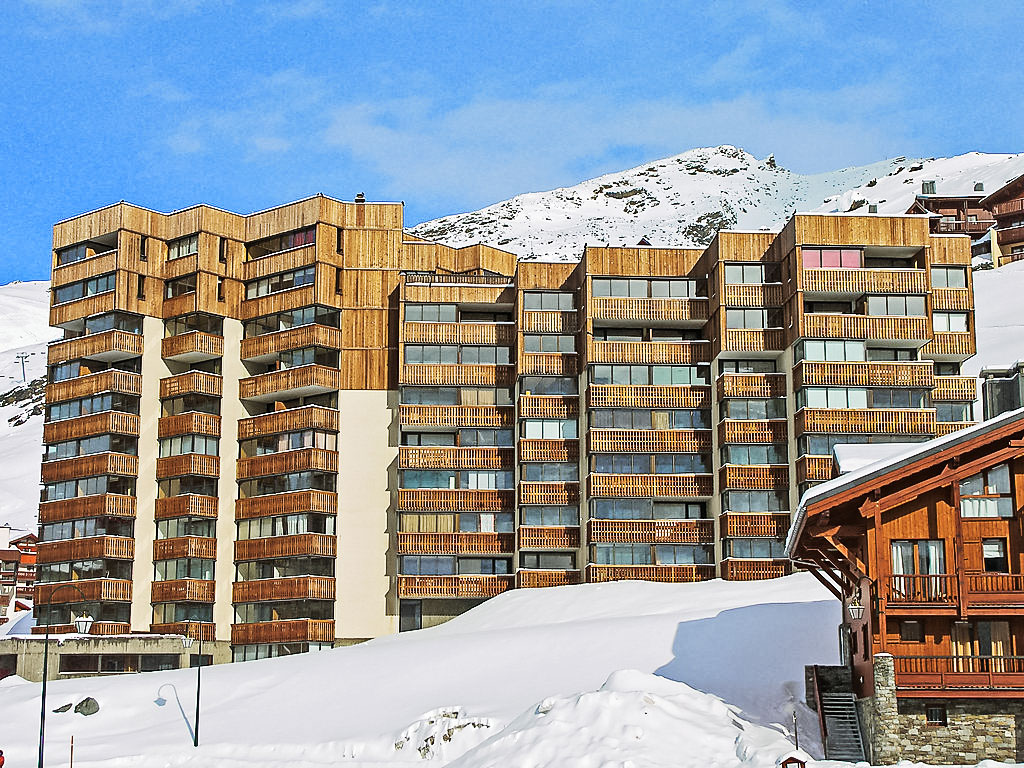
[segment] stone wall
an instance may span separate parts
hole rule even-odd
[[[817,704],[814,687],[814,674],[817,669],[818,682],[821,693],[838,692],[852,692],[852,680],[850,667],[843,665],[807,665],[805,669],[805,702],[812,710],[817,710]]]

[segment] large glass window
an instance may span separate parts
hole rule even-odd
[[[784,491],[770,490],[730,490],[722,493],[722,506],[723,510],[732,512],[753,513],[776,512],[787,511],[789,507],[788,497]]]
[[[755,559],[778,559],[787,557],[784,542],[771,538],[730,538],[725,541],[726,557],[732,558]]]
[[[521,525],[538,526],[572,526],[579,525],[579,508],[574,506],[554,505],[538,505],[534,506],[524,506],[520,508]]]
[[[168,261],[188,256],[197,254],[198,250],[199,238],[198,234],[192,234],[187,236],[173,240],[168,243]]]
[[[578,437],[576,420],[572,419],[523,419],[520,426],[522,437],[528,439],[574,439]]]
[[[933,330],[936,332],[966,332],[968,329],[968,324],[967,313],[955,312],[933,312]]]
[[[931,279],[933,288],[965,288],[967,284],[967,272],[965,267],[936,266],[931,267]]]
[[[259,259],[280,252],[313,244],[315,243],[316,226],[311,226],[302,229],[260,240],[248,245],[247,250],[249,259]]]
[[[864,388],[842,387],[802,387],[798,393],[798,407],[819,408],[843,408],[864,409],[868,408],[868,390]]]
[[[730,444],[722,447],[721,452],[722,464],[750,465],[786,464],[788,461],[786,444]]]
[[[961,513],[962,517],[1013,517],[1014,511],[1010,467],[1005,463],[990,468],[962,480],[959,485]]]
[[[724,268],[726,284],[759,284],[779,282],[778,264],[746,263],[727,263]]]
[[[159,439],[159,456],[164,457],[188,454],[200,454],[214,456],[219,454],[219,438],[205,435],[193,434],[187,434]]]
[[[71,283],[52,289],[54,305],[75,300],[90,296],[112,291],[116,288],[116,278],[115,273],[110,273],[99,276]]]
[[[590,415],[590,427],[595,428],[677,430],[675,429],[709,429],[709,416],[707,411],[696,409],[676,409],[656,410],[619,408],[621,409],[594,409]]]
[[[310,324],[316,324],[336,328],[340,326],[340,315],[338,309],[317,305],[312,305],[288,310],[247,321],[244,325],[244,334],[246,338]]]
[[[98,333],[110,330],[120,330],[132,333],[142,333],[142,316],[118,311],[114,311],[91,316],[85,319],[86,334]]]
[[[865,342],[853,340],[806,340],[796,345],[795,356],[797,360],[826,362],[865,361]]]
[[[406,303],[405,308],[405,322],[457,322],[456,304],[430,303]]]
[[[524,351],[529,352],[558,353],[575,353],[575,337],[570,335],[542,334],[524,334]]]
[[[747,360],[732,360],[726,359],[720,361],[719,365],[721,373],[755,374],[766,373],[773,373],[777,371],[776,360],[759,360],[755,359]]]
[[[306,267],[251,281],[246,283],[246,299],[250,299],[313,284],[315,280],[315,266]]]
[[[674,545],[655,545],[655,559],[657,565],[679,565],[708,564],[714,562],[713,547],[709,545],[693,545],[678,544]]]
[[[647,544],[613,543],[614,544],[596,544],[592,546],[592,555],[594,563],[602,565],[652,565],[652,546]]]
[[[782,316],[780,311],[776,310],[744,308],[726,308],[726,329],[759,329],[782,328]]]
[[[579,472],[578,465],[574,463],[554,462],[531,462],[521,464],[522,480],[530,482],[574,482],[579,480]]]
[[[531,311],[572,311],[574,307],[574,298],[572,293],[564,292],[540,291],[526,291],[524,295],[524,309]]]
[[[562,377],[523,376],[520,381],[520,390],[521,394],[542,395],[578,395],[578,382],[576,378]]]
[[[721,418],[750,420],[771,419],[780,419],[786,417],[786,398],[756,399],[731,398],[721,401]]]
[[[618,385],[646,385],[669,386],[704,385],[708,383],[710,366],[704,365],[695,366],[645,365],[592,365],[591,370],[591,383],[599,385],[611,384]]]
[[[898,388],[874,388],[869,390],[869,408],[889,408],[894,409],[909,408],[916,409],[929,408],[931,404],[931,390]]]
[[[196,273],[192,273],[181,277],[168,280],[165,283],[165,298],[169,299],[188,294],[195,293],[197,289],[197,281],[198,277]]]
[[[872,316],[923,316],[927,315],[925,297],[918,295],[880,295],[867,297],[867,315]]]
[[[860,268],[862,264],[862,250],[849,248],[801,247],[803,268]]]

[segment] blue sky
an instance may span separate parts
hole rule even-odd
[[[405,200],[407,225],[450,213],[475,209],[521,192],[554,188],[700,146],[734,144],[800,172],[824,171],[898,155],[940,156],[972,151],[1024,152],[1024,80],[1015,3],[874,1],[816,2],[419,2],[302,0],[4,0],[0,89],[0,163],[3,201],[0,216],[9,245],[0,252],[0,281],[47,278],[53,222],[121,199],[166,212],[201,201],[245,213],[320,192],[346,200],[361,191],[371,200]]]

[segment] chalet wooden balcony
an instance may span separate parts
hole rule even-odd
[[[398,493],[397,508],[401,511],[511,511],[515,509],[515,490],[450,489],[400,489]]]
[[[197,475],[209,477],[218,477],[220,472],[220,457],[201,454],[185,454],[181,455],[157,458],[156,466],[156,479],[163,479],[188,475]]]
[[[247,624],[233,624],[231,628],[231,645],[304,642],[333,643],[335,639],[335,620],[305,619],[295,619]]]
[[[574,395],[570,396],[521,394],[518,399],[519,416],[523,418],[542,418],[575,419],[579,414],[579,397]]]
[[[91,537],[52,542],[39,542],[37,546],[38,561],[47,563],[97,559],[134,560],[135,540],[129,537],[96,536]]]
[[[47,347],[47,362],[51,365],[71,360],[84,358],[110,362],[141,356],[143,352],[143,335],[117,330],[109,330],[72,339],[53,342]]]
[[[166,318],[176,317],[197,312],[199,307],[198,296],[198,292],[192,292],[169,298],[164,298],[162,304],[162,316]]]
[[[589,363],[660,364],[690,364],[710,362],[710,344],[705,341],[673,342],[644,341],[592,341],[587,359]]]
[[[337,552],[337,536],[313,533],[300,534],[234,541],[235,561],[243,561],[309,555],[313,556],[334,557]]]
[[[1024,199],[1017,199],[995,204],[992,209],[992,213],[996,216],[1003,216],[1024,211]]]
[[[103,516],[134,518],[136,514],[136,498],[132,496],[104,494],[41,503],[39,507],[39,523],[47,523]]]
[[[809,481],[823,481],[832,479],[833,465],[833,460],[831,456],[816,456],[806,455],[800,457],[796,463],[797,483],[803,483]]]
[[[781,539],[787,535],[790,525],[790,516],[787,512],[771,513],[751,513],[725,512],[720,517],[720,530],[723,538],[766,538]]]
[[[54,403],[108,392],[140,396],[142,388],[142,378],[140,374],[111,369],[97,373],[46,385],[45,393],[46,403]]]
[[[336,514],[338,504],[337,493],[318,490],[307,490],[235,500],[235,519],[239,520],[259,517],[309,512]]]
[[[402,341],[406,343],[486,345],[511,346],[516,342],[516,327],[514,323],[456,322],[404,322],[402,328]]]
[[[41,466],[41,477],[43,482],[56,482],[73,479],[104,475],[138,476],[138,457],[134,455],[115,453],[101,453],[53,461],[43,462]]]
[[[702,498],[712,496],[714,492],[712,475],[704,474],[671,475],[665,474],[623,475],[601,474],[590,474],[589,479],[589,496],[637,498],[652,497],[679,498]]]
[[[520,482],[518,488],[519,504],[572,505],[577,505],[580,500],[580,486],[578,482]]]
[[[926,269],[819,268],[802,269],[802,285],[805,293],[821,293],[858,295],[868,293],[924,294],[928,292],[928,281]]]
[[[727,465],[720,468],[719,473],[720,489],[772,489],[787,488],[789,484],[789,465]]]
[[[128,635],[131,630],[129,623],[109,622],[103,622],[95,621],[88,634],[92,636]],[[78,634],[76,627],[72,624],[66,625],[51,625],[49,631],[51,635],[68,634]],[[33,626],[30,633],[34,635],[44,634],[47,629],[43,626]]]
[[[590,385],[588,389],[588,406],[594,408],[707,408],[711,405],[711,386],[694,385],[690,386],[620,385]]]
[[[957,580],[954,574],[936,574],[932,575],[894,575],[887,577],[884,586],[884,599],[889,606],[921,605],[933,606],[938,605],[955,606],[957,602]]]
[[[434,469],[513,469],[515,462],[515,452],[514,448],[484,447],[418,446],[400,446],[399,451],[399,468]]]
[[[41,583],[37,582],[35,586],[35,599],[38,604],[50,603],[57,604],[78,603],[82,602],[83,598],[87,601],[104,601],[127,602],[132,600],[132,582],[128,580],[108,579],[99,578],[97,579],[84,579],[71,582]],[[64,584],[72,584],[82,591],[81,595],[74,589],[60,589]]]
[[[588,543],[653,543],[708,544],[714,543],[714,521],[709,519],[663,520],[608,520],[591,518],[588,523]]]
[[[223,380],[222,376],[200,371],[191,371],[187,373],[163,378],[160,382],[160,395],[161,399],[176,397],[188,394],[194,394],[221,397],[223,393]]]
[[[935,409],[820,409],[804,408],[796,412],[795,427],[797,433],[862,433],[907,434],[933,436],[936,432]]]
[[[523,310],[521,327],[524,332],[530,333],[543,332],[571,335],[579,331],[576,311],[533,311]]]
[[[119,253],[117,249],[111,249],[93,255],[81,260],[53,267],[52,287],[56,287],[90,277],[107,273],[116,270],[118,266],[125,267],[126,258],[122,257],[119,261]]]
[[[460,365],[408,364],[402,366],[400,383],[409,385],[470,386],[509,387],[514,383],[516,376],[515,366],[509,365]]]
[[[726,559],[720,563],[722,579],[740,581],[772,579],[782,577],[792,572],[790,561],[784,559]]]
[[[333,577],[311,576],[289,578],[279,578],[234,582],[232,586],[232,602],[237,603],[282,600],[334,600],[336,595],[336,582]]]
[[[594,320],[616,320],[669,321],[673,322],[686,321],[702,322],[708,319],[708,299],[704,297],[682,298],[640,298],[612,297],[591,297],[589,311]]]
[[[321,277],[319,284],[307,285],[251,299],[242,299],[240,309],[240,318],[243,322],[271,314],[300,308],[316,304],[329,304],[337,300],[337,295],[334,289],[334,279],[330,278],[329,282]]]
[[[934,384],[934,367],[930,361],[914,362],[818,362],[802,361],[793,368],[793,377],[794,389],[806,386],[850,386],[931,388]]]
[[[580,570],[553,570],[531,569],[518,569],[515,576],[515,584],[517,588],[540,588],[580,584],[583,578]]]
[[[401,405],[399,409],[399,420],[402,427],[440,426],[445,427],[512,427],[515,420],[515,406],[445,405]]]
[[[616,452],[672,452],[695,453],[711,451],[712,439],[710,430],[638,430],[616,429],[591,429],[588,433],[589,451],[593,453]]]
[[[1016,226],[1001,227],[997,228],[996,236],[999,245],[1004,248],[1007,246],[1014,245],[1024,242],[1024,226],[1014,225]]]
[[[191,331],[186,333],[162,338],[161,353],[163,358],[179,362],[198,362],[224,356],[224,340],[223,336],[197,331]]]
[[[766,283],[764,284],[726,284],[723,289],[721,304],[732,307],[777,307],[783,304],[783,286],[779,283]]]
[[[968,311],[974,309],[973,292],[967,288],[933,288],[932,295],[932,309],[937,311],[952,310]]]
[[[118,434],[134,436],[139,435],[139,416],[114,411],[94,414],[43,424],[43,440],[47,443],[61,442],[74,439],[106,434]]]
[[[785,443],[788,438],[788,425],[786,419],[739,420],[735,419],[724,419],[718,424],[719,443]]]
[[[715,579],[715,565],[609,565],[587,564],[586,569],[586,582],[597,583],[621,580],[638,580],[674,583],[687,583]]]
[[[726,329],[721,341],[721,351],[755,352],[760,351],[781,351],[786,347],[784,330],[780,328],[773,329]]]
[[[933,337],[929,317],[899,316],[876,316],[845,314],[819,314],[807,313],[802,316],[802,336],[807,338],[844,339],[904,340],[924,343]]]
[[[996,224],[995,219],[975,220],[971,221],[967,220],[947,221],[941,219],[935,222],[936,232],[946,234],[960,234],[983,233]]]
[[[239,459],[236,466],[237,478],[242,479],[311,470],[327,472],[338,472],[338,452],[317,448],[305,448]]]
[[[317,262],[316,243],[288,249],[258,258],[251,258],[242,263],[242,280],[250,280],[271,275],[280,272],[313,265]]]
[[[165,560],[183,558],[216,559],[216,539],[211,537],[191,536],[184,536],[157,540],[153,543],[153,560]]]
[[[158,421],[158,434],[159,438],[188,434],[201,434],[211,436],[220,436],[221,430],[221,417],[217,415],[195,412],[162,417]]]
[[[944,436],[969,427],[975,426],[977,422],[969,421],[971,422],[936,422],[936,436]]]
[[[180,517],[193,517],[216,518],[218,514],[218,507],[219,501],[217,497],[200,495],[185,495],[155,499],[155,519],[159,520]]]
[[[955,695],[966,697],[994,697],[1019,698],[1024,687],[1024,656],[957,656],[949,657],[896,655],[894,659],[895,685],[901,696],[944,697]]]
[[[153,581],[151,591],[151,602],[155,603],[166,602],[190,602],[211,603],[215,602],[215,581],[211,580],[189,579],[173,579],[175,580]]]
[[[512,554],[515,547],[515,535],[511,533],[479,532],[455,532],[441,533],[399,532],[397,536],[397,547],[399,554]]]
[[[1024,575],[1020,574],[988,573],[966,573],[965,578],[965,588],[967,592],[965,596],[968,609],[981,609],[1017,607],[1024,606]]]
[[[278,411],[238,420],[238,439],[242,440],[292,431],[306,430],[310,429],[337,432],[339,428],[339,414],[338,410],[317,406],[306,406],[297,408]]]
[[[342,348],[342,335],[340,329],[328,326],[312,324],[242,339],[240,346],[241,359],[246,361],[271,362],[282,352],[311,347],[317,347],[337,350]]]
[[[214,623],[204,622],[189,622],[152,623],[149,631],[155,634],[178,635],[191,637],[195,640],[201,640],[206,643],[216,640],[216,627]]]
[[[763,398],[784,397],[786,393],[786,377],[784,373],[762,374],[743,374],[727,373],[720,376],[717,381],[717,390],[719,399],[726,398]]]
[[[106,313],[115,310],[115,292],[111,291],[51,306],[49,320],[50,326],[63,326],[97,314]]]
[[[522,439],[518,442],[519,461],[577,462],[579,456],[579,441],[574,439],[568,440]]]
[[[931,341],[921,348],[920,352],[922,356],[934,359],[950,359],[963,360],[976,354],[976,346],[974,334],[970,332],[935,332]]]
[[[483,599],[492,597],[506,591],[514,586],[514,575],[475,575],[424,576],[411,576],[403,575],[398,577],[398,597],[403,598],[448,598]]]
[[[567,354],[557,353],[530,353],[524,352],[520,355],[519,366],[519,375],[536,375],[577,376],[580,368],[578,356],[574,353]]]
[[[261,402],[283,401],[302,397],[319,395],[337,391],[341,388],[341,370],[321,365],[311,364],[288,369],[284,369],[242,379],[239,382],[239,399]]]
[[[935,401],[961,401],[974,402],[977,398],[977,381],[976,377],[958,376],[936,376],[932,395]]]
[[[579,526],[519,526],[518,531],[518,541],[520,549],[578,549],[581,541]]]

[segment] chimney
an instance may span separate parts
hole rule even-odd
[[[929,181],[922,181],[921,188],[921,195],[936,195],[936,183],[933,179]]]
[[[364,193],[360,192],[355,196],[354,203],[361,204],[366,202]]]
[[[984,183],[980,182],[976,182],[974,185],[974,191],[977,192],[983,192],[984,190]]]

